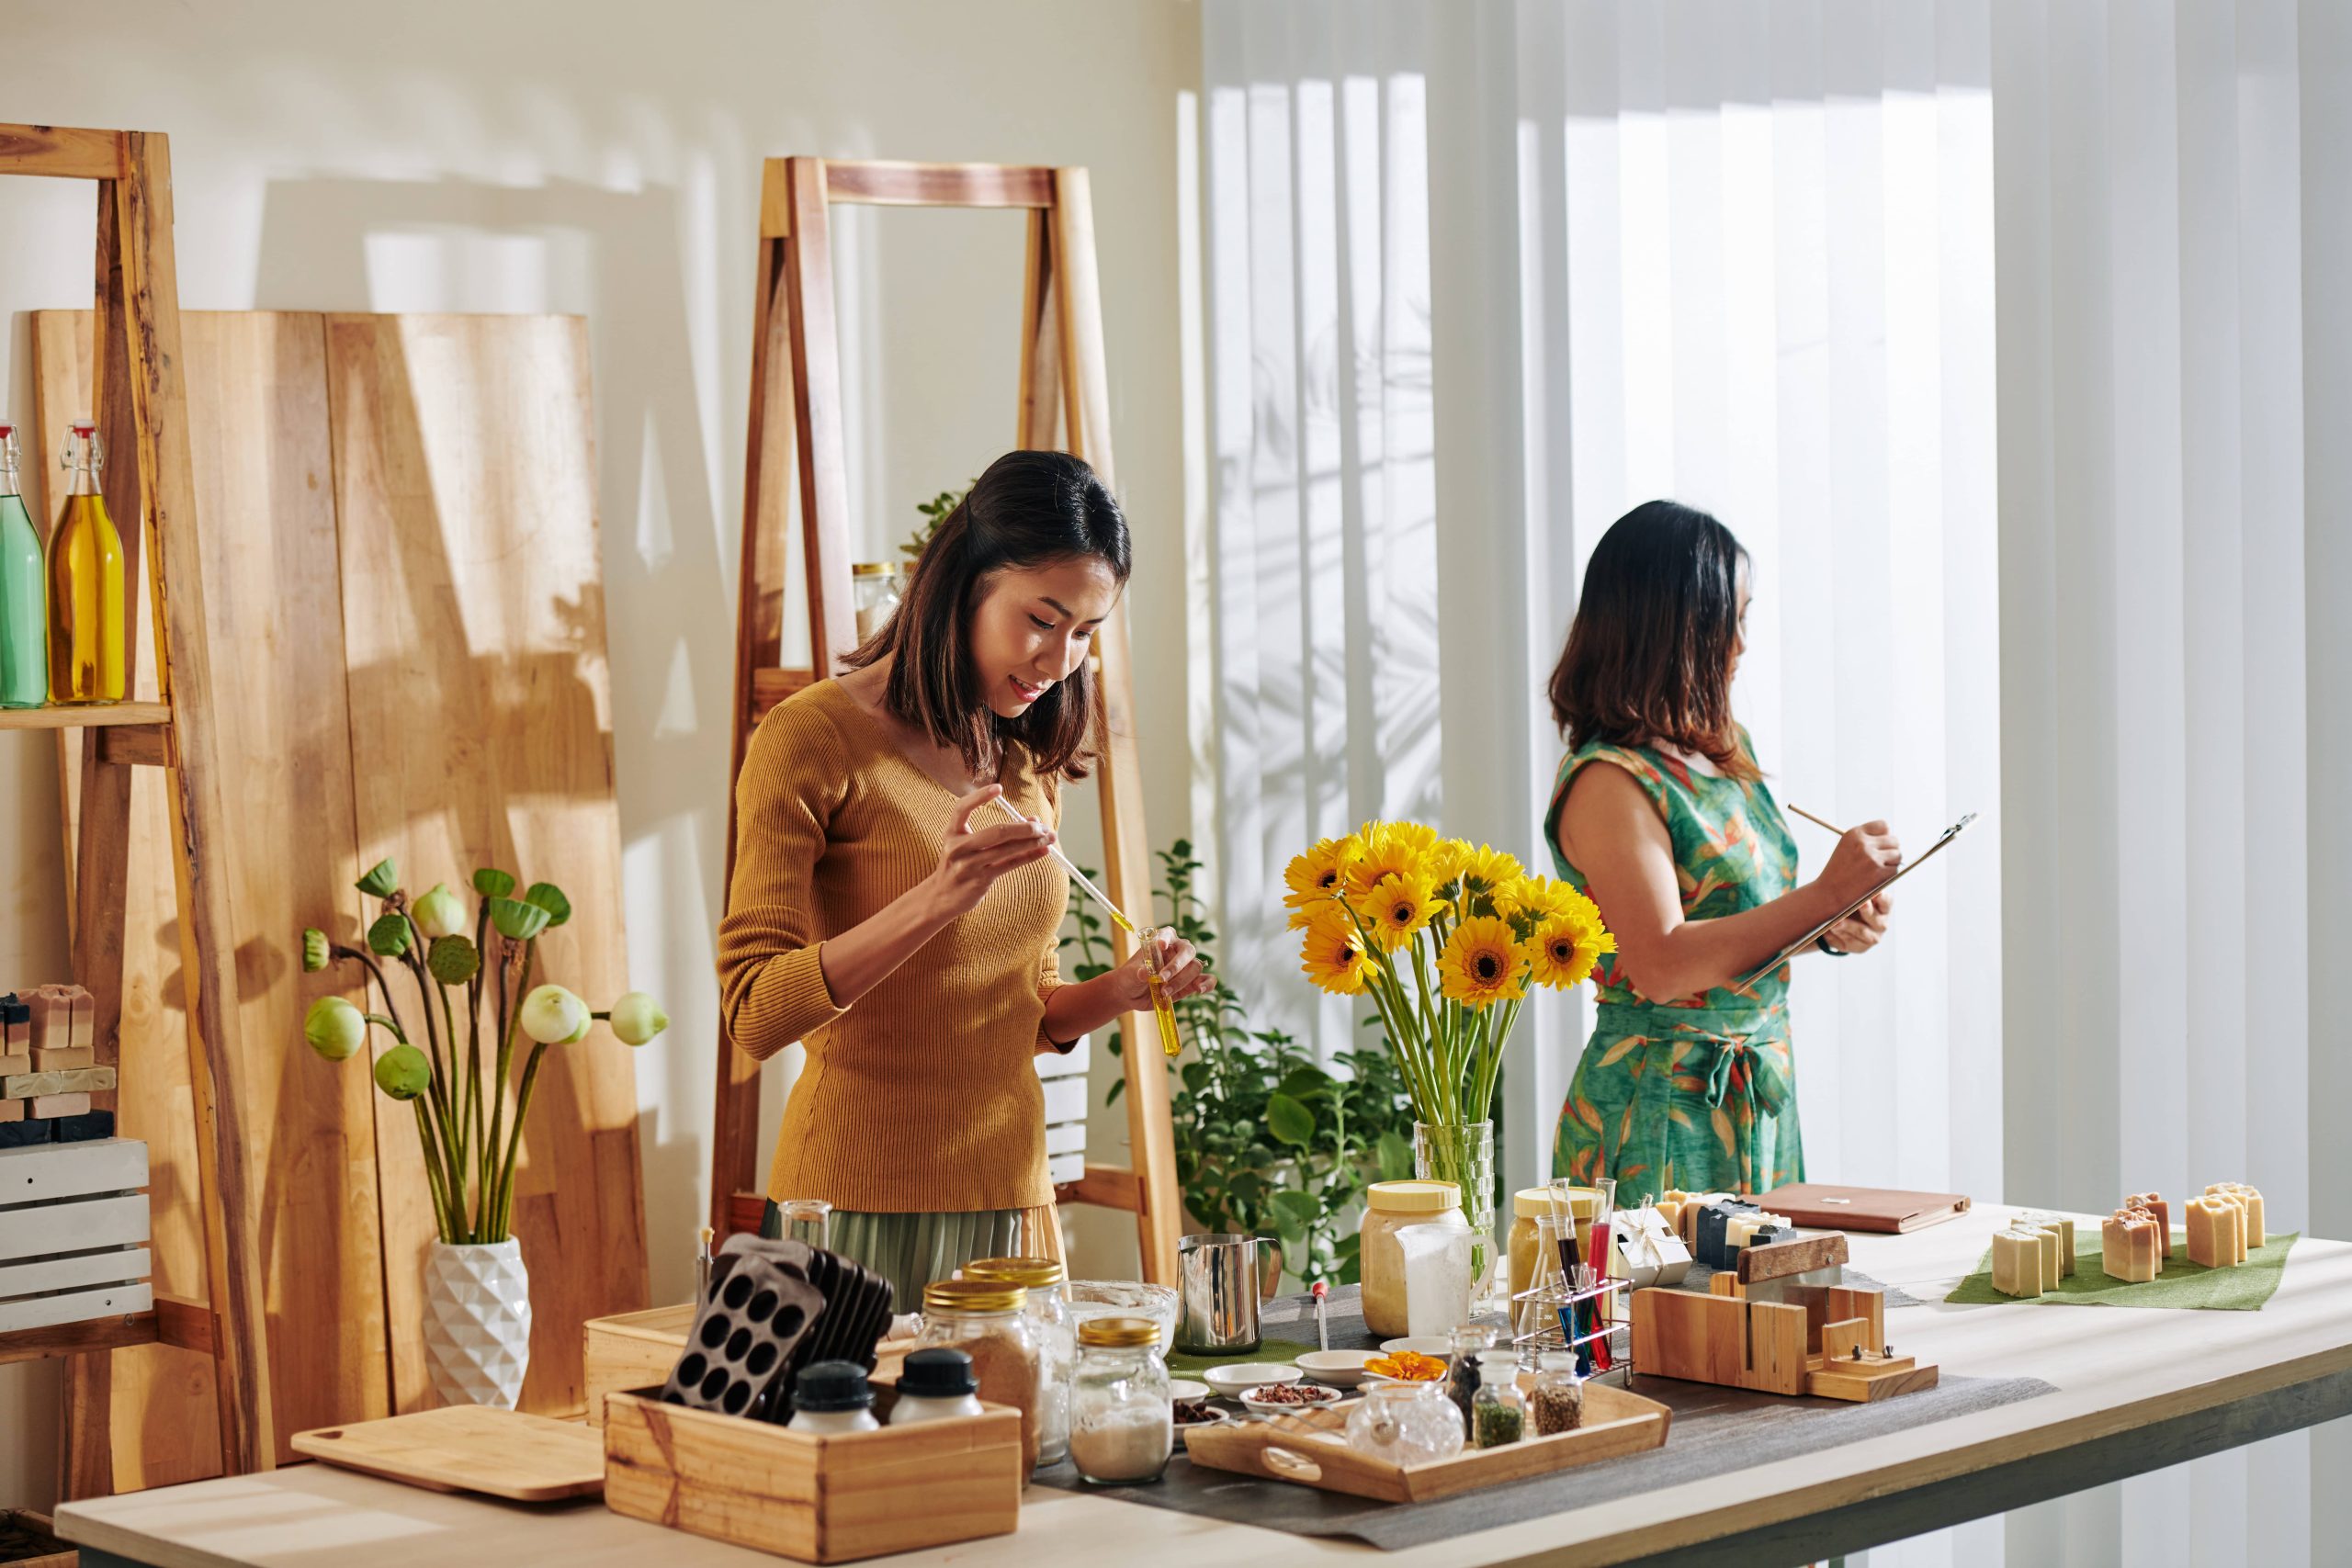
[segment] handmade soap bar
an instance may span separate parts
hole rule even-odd
[[[2044,1278],[2046,1233],[2016,1226],[1996,1233],[1992,1239],[1992,1279],[1995,1291],[2012,1296],[2039,1296],[2054,1281]]]
[[[90,1068],[94,1066],[95,1051],[87,1046],[66,1049],[34,1050],[30,1071],[38,1073],[59,1072]]]
[[[2016,1223],[2029,1227],[2050,1231],[2057,1236],[2058,1278],[2070,1277],[2075,1273],[2075,1223],[2071,1218],[2042,1213],[2032,1213],[2019,1216]]]
[[[2155,1279],[2157,1272],[2157,1224],[2152,1213],[2141,1209],[2122,1209],[2102,1223],[2102,1269],[2111,1278],[2128,1282],[2143,1282]]]
[[[52,1122],[57,1141],[67,1143],[110,1139],[115,1134],[115,1116],[112,1111],[94,1110],[83,1114],[58,1118]]]
[[[8,1099],[0,1099],[0,1122],[20,1122],[25,1118],[27,1101],[23,1100]]]
[[[92,1098],[88,1092],[71,1092],[32,1097],[28,1102],[29,1117],[54,1118],[78,1116],[90,1112]]]
[[[1651,1207],[1663,1222],[1668,1230],[1679,1237],[1681,1216],[1690,1198],[1689,1194],[1679,1190],[1669,1190],[1664,1196],[1654,1201]]]
[[[1709,1269],[1719,1269],[1728,1267],[1725,1239],[1727,1227],[1733,1219],[1755,1214],[1759,1212],[1755,1204],[1728,1199],[1722,1201],[1703,1204],[1699,1211],[1698,1228],[1698,1244],[1694,1251],[1698,1261]]]
[[[2188,1259],[2209,1268],[2233,1266],[2245,1258],[2245,1209],[2228,1196],[2198,1196],[2188,1199],[2183,1209]]]
[[[2207,1195],[2226,1195],[2237,1201],[2245,1212],[2246,1243],[2249,1248],[2258,1248],[2267,1245],[2263,1196],[2259,1191],[2249,1185],[2238,1182],[2211,1184],[2204,1190]]]
[[[0,1078],[0,1096],[14,1099],[111,1090],[117,1088],[117,1069],[94,1066],[58,1072],[34,1072]]]
[[[0,1149],[13,1148],[52,1143],[58,1122],[48,1119],[28,1118],[14,1122],[0,1122]]]
[[[28,1055],[31,1044],[30,1009],[14,992],[0,998],[0,1058]]]
[[[20,998],[30,1009],[31,1045],[34,1050],[69,1050],[75,1045],[74,1024],[75,987],[61,985],[43,985],[20,993]]]
[[[2155,1191],[2128,1196],[2123,1204],[2124,1209],[2144,1212],[2150,1215],[2157,1226],[2156,1268],[2160,1273],[2169,1258],[2172,1247],[2171,1213],[2168,1201]]]

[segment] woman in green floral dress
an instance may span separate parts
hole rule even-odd
[[[1796,845],[1729,705],[1749,596],[1747,557],[1730,532],[1708,513],[1659,500],[1628,512],[1601,538],[1589,564],[1577,615],[1550,686],[1555,715],[1569,744],[1543,826],[1560,875],[1594,897],[1618,943],[1597,969],[1598,1018],[1560,1117],[1553,1169],[1577,1180],[1614,1176],[1625,1201],[1674,1189],[1760,1193],[1804,1177],[1787,1008],[1788,964],[1738,990],[1734,983],[1869,890],[1900,863],[1899,846],[1882,821],[1849,829],[1813,882],[1798,883]],[[1882,894],[1827,931],[1820,947],[1840,956],[1873,947],[1883,933],[1890,900]]]

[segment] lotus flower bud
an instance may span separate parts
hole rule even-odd
[[[647,993],[634,991],[625,995],[613,1003],[609,1012],[609,1021],[614,1034],[629,1046],[642,1046],[662,1032],[671,1021],[659,1002]]]
[[[326,996],[315,1000],[306,1011],[304,1025],[305,1039],[321,1057],[330,1062],[341,1062],[354,1055],[365,1043],[368,1023],[358,1009],[340,996]]]
[[[389,1097],[399,1101],[413,1101],[426,1092],[431,1082],[431,1066],[424,1052],[411,1044],[402,1043],[385,1053],[375,1064],[374,1076],[378,1088]]]
[[[589,1010],[582,999],[561,986],[547,985],[535,987],[524,1000],[518,1021],[526,1035],[542,1044],[567,1043],[584,1036],[590,1021]]]
[[[431,890],[415,900],[411,913],[418,928],[427,939],[453,936],[461,932],[465,928],[466,911],[463,901],[444,884],[436,883]]]
[[[330,955],[330,945],[324,933],[317,929],[306,928],[303,933],[303,949],[302,968],[305,973],[317,973],[326,969]]]

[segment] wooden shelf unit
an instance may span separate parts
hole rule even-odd
[[[726,873],[731,886],[738,834],[732,784],[759,720],[794,692],[831,674],[834,658],[855,645],[846,453],[829,209],[837,204],[1003,209],[1023,213],[1027,233],[1014,446],[1024,450],[1059,447],[1081,457],[1115,491],[1089,175],[1085,168],[839,160],[801,156],[764,162],[741,556]],[[1132,1168],[1089,1165],[1082,1179],[1058,1189],[1060,1201],[1098,1203],[1135,1213],[1143,1278],[1172,1284],[1182,1223],[1165,1064],[1149,1019],[1130,1014],[1122,1023]],[[1125,908],[1150,906],[1150,863],[1133,725],[1132,658],[1124,601],[1095,638],[1102,704],[1098,787],[1109,894]],[[722,1235],[757,1225],[763,1204],[758,1130],[758,1062],[732,1047],[722,1031],[717,1074],[711,1224]],[[787,503],[783,471],[796,455],[812,669],[783,667]],[[1130,938],[1112,932],[1114,963],[1130,955]]]
[[[0,175],[95,180],[97,189],[93,410],[108,451],[102,488],[122,534],[125,584],[138,582],[141,550],[146,548],[159,700],[110,705],[0,711],[0,729],[51,729],[82,749],[71,919],[72,978],[93,994],[96,1063],[114,1066],[119,1059],[132,766],[164,767],[176,852],[175,871],[209,1302],[158,1302],[153,1312],[0,1336],[0,1360],[65,1357],[65,1496],[75,1499],[111,1493],[110,1350],[156,1341],[207,1352],[215,1359],[221,1453],[231,1474],[270,1468],[274,1462],[266,1316],[243,1134],[228,1066],[238,1055],[237,979],[230,919],[224,797],[215,766],[216,739],[172,236],[172,190],[166,137],[153,133],[0,124]],[[126,614],[126,662],[136,668],[140,615]],[[112,1091],[95,1097],[111,1110]]]

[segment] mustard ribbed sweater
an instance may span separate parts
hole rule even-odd
[[[1048,1203],[1042,1089],[1034,1066],[1046,997],[1060,984],[1055,953],[1069,892],[1065,877],[1049,859],[1011,874],[845,1011],[834,1006],[819,961],[823,940],[876,914],[937,868],[955,803],[949,791],[909,760],[876,718],[834,682],[820,682],[776,706],[755,730],[737,785],[738,861],[718,944],[724,1018],[734,1045],[761,1059],[802,1040],[808,1060],[787,1104],[768,1188],[771,1198],[817,1198],[861,1213],[949,1212],[1033,1207]],[[1058,825],[1058,790],[1023,775],[1007,783],[1007,795],[1023,813]],[[992,807],[974,818],[976,827],[1007,819]]]

